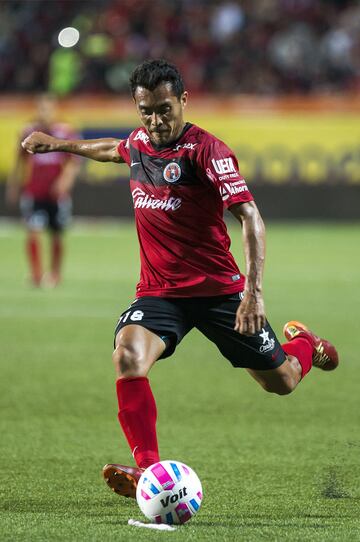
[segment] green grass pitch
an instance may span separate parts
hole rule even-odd
[[[313,369],[293,394],[284,398],[265,393],[242,369],[234,370],[196,330],[186,337],[172,358],[158,363],[150,375],[158,406],[158,431],[162,458],[183,460],[196,470],[204,486],[203,507],[194,519],[171,534],[136,529],[127,525],[128,518],[143,519],[135,503],[111,493],[100,477],[101,467],[107,462],[132,462],[117,421],[113,369],[111,361],[113,327],[121,310],[132,301],[138,274],[138,249],[133,225],[100,225],[76,225],[68,235],[65,281],[57,290],[33,290],[25,283],[26,269],[23,253],[23,231],[18,227],[0,226],[0,314],[1,318],[0,389],[0,541],[125,541],[129,540],[214,541],[360,541],[360,397],[359,388],[360,226],[328,224],[268,224],[268,252],[265,277],[265,295],[268,317],[280,337],[283,322],[297,318],[334,341],[341,355],[341,367],[333,374]],[[231,226],[234,253],[241,262],[241,237],[235,226]]]

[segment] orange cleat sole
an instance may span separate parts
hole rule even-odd
[[[129,467],[123,465],[113,464],[106,464],[103,468],[103,477],[108,486],[116,493],[121,496],[136,499],[136,488],[140,477],[143,471],[139,468]]]

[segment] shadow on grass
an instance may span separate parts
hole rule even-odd
[[[344,483],[342,483],[337,474],[335,468],[330,468],[325,478],[321,492],[321,496],[330,499],[352,499],[352,497],[344,487]]]

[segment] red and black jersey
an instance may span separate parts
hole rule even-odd
[[[50,201],[56,199],[52,194],[52,188],[58,177],[61,173],[65,164],[71,156],[69,153],[58,152],[29,154],[24,150],[21,151],[27,163],[27,173],[23,188],[23,192],[37,200]],[[45,127],[39,124],[35,123],[26,127],[22,135],[21,140],[30,135],[34,131],[41,131],[49,135],[62,139],[73,139],[77,137],[68,125],[58,123],[54,123],[49,127]]]
[[[128,139],[120,142],[118,152],[130,167],[130,183],[134,207],[137,230],[140,245],[141,273],[136,296],[193,297],[223,295],[241,291],[244,286],[244,277],[240,272],[230,251],[230,240],[223,218],[223,209],[237,203],[249,202],[253,199],[239,170],[236,158],[231,150],[221,141],[201,128],[188,123],[177,141],[166,147],[157,148],[151,142],[144,127],[133,130]]]

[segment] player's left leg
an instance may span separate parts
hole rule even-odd
[[[301,380],[301,366],[297,358],[292,356],[287,356],[282,365],[274,369],[264,370],[256,370],[248,368],[246,369],[252,377],[261,385],[263,389],[271,393],[274,393],[278,395],[287,395],[293,391]]]
[[[328,340],[323,339],[316,335],[303,324],[296,321],[291,321],[284,325],[284,336],[290,341],[282,345],[282,348],[287,355],[287,358],[281,366],[273,370],[267,371],[259,371],[248,369],[249,373],[258,381],[265,390],[279,394],[283,394],[290,393],[311,369],[314,366],[326,371],[334,370],[338,365],[339,361],[337,352],[334,346]]]
[[[302,324],[298,322],[290,322],[285,325],[284,332],[289,342],[281,345],[268,322],[264,326],[261,331],[249,336],[242,335],[234,330],[235,314],[242,296],[234,295],[215,298],[208,298],[198,302],[196,327],[217,345],[223,356],[231,362],[233,366],[246,368],[259,384],[267,391],[281,395],[290,394],[314,365],[329,371],[338,365],[337,353],[333,345],[327,341],[318,337]]]
[[[56,231],[51,232],[50,241],[50,273],[48,279],[48,283],[52,286],[56,286],[60,283],[61,279],[61,275],[64,251],[63,240],[62,232]]]

